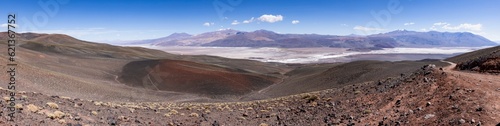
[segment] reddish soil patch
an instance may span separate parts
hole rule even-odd
[[[128,85],[136,87],[142,87],[155,90],[171,91],[211,95],[240,95],[266,87],[279,80],[276,78],[257,74],[238,69],[232,69],[218,66],[178,60],[166,60],[149,60],[132,62],[124,66],[122,73],[118,80]]]

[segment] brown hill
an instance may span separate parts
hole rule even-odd
[[[157,50],[135,47],[122,47],[105,44],[88,42],[76,39],[65,35],[24,33],[22,34],[17,34],[18,42],[16,59],[19,64],[18,71],[30,74],[22,74],[18,75],[19,84],[18,89],[28,91],[40,92],[53,95],[60,95],[90,99],[108,101],[154,101],[197,100],[208,99],[194,94],[209,94],[215,91],[195,92],[195,90],[183,91],[185,90],[153,90],[145,85],[141,87],[128,85],[137,85],[142,83],[135,84],[125,81],[117,81],[121,75],[123,70],[127,71],[130,67],[123,69],[126,65],[141,61],[167,60],[176,61],[174,65],[181,66],[186,66],[185,73],[172,73],[180,76],[194,74],[187,72],[192,72],[198,70],[188,66],[195,66],[198,68],[206,68],[206,73],[198,73],[198,77],[213,80],[212,85],[216,83],[224,83],[228,85],[232,78],[228,79],[222,77],[228,75],[239,79],[240,85],[221,86],[215,89],[224,91],[218,91],[212,94],[220,94],[251,91],[273,83],[274,78],[278,78],[282,76],[281,74],[290,69],[286,65],[275,63],[265,63],[247,60],[230,59],[212,56],[192,56],[174,55]],[[188,85],[199,86],[200,82],[205,82],[206,80],[199,79],[196,81],[181,80],[186,88],[181,88],[187,90]],[[5,74],[1,76],[0,82],[4,83],[8,83],[9,77]],[[0,60],[6,62],[7,59],[6,55],[1,55]],[[168,72],[179,69],[166,67]],[[0,48],[7,48],[5,43],[1,43]],[[159,86],[164,89],[172,85],[164,85],[165,87]],[[208,90],[212,87],[208,85],[204,85]],[[145,68],[137,67],[138,71]],[[8,38],[5,36],[0,36],[0,38]],[[0,52],[6,53],[7,49]],[[7,35],[4,33],[0,33],[2,35]],[[135,73],[128,73],[132,75]]]
[[[423,60],[421,61],[401,61],[397,62],[379,61],[356,61],[348,63],[338,64],[314,64],[301,66],[285,74],[286,78],[280,83],[270,86],[263,90],[251,94],[243,99],[261,99],[277,97],[322,90],[329,89],[334,89],[358,83],[361,83],[381,79],[379,78],[395,77],[407,74],[426,64],[436,64],[439,66],[444,66],[447,64],[436,60]]]
[[[131,62],[125,65],[118,80],[128,85],[135,87],[142,87],[155,90],[171,91],[196,94],[203,94],[208,96],[223,95],[240,95],[266,87],[272,84],[278,80],[276,77],[266,76],[248,72],[240,69],[236,69],[224,68],[219,66],[203,64],[194,62],[177,60],[168,60],[165,59],[161,60],[155,60],[137,61]]]
[[[453,57],[446,59],[447,61],[451,61],[457,63],[457,69],[462,70],[469,70],[473,71],[482,72],[494,73],[499,74],[500,72],[500,46],[495,46],[497,47],[486,48],[488,49],[483,49],[463,54]]]

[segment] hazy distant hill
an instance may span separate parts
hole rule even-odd
[[[168,46],[170,41],[171,42],[172,41],[184,39],[191,37],[192,35],[185,33],[174,33],[170,35],[169,36],[155,39],[146,40],[142,40],[127,42],[124,43],[129,44],[146,44],[159,43],[163,43]],[[178,43],[173,43],[169,45],[171,45],[175,45]]]
[[[176,37],[179,39],[171,39],[173,40],[165,39],[156,39],[150,44],[161,46],[187,46],[200,45],[212,42],[216,40],[223,39],[229,36],[234,35],[240,31],[232,30],[222,30],[220,31],[210,32],[204,33],[197,35],[192,36],[190,35],[183,35],[180,37]]]
[[[440,46],[446,46],[450,47],[457,46],[468,46],[466,47],[475,46],[491,46],[496,45],[496,43],[485,38],[484,37],[467,32],[458,32],[454,33],[446,32],[438,32],[434,31],[426,32],[419,32],[402,30],[394,31],[382,34],[371,35],[371,36],[384,37],[388,37],[392,38],[400,44],[399,46],[412,47],[424,47],[433,46],[431,47]]]
[[[223,39],[216,40],[206,44],[201,45],[204,46],[211,46],[234,47],[282,47],[287,48],[310,47],[333,47],[356,48],[388,48],[393,47],[397,44],[393,40],[385,38],[377,37],[358,37],[336,36],[328,35],[306,34],[280,34],[270,31],[262,30],[258,30],[253,32],[239,32],[235,35],[229,36]]]
[[[246,32],[229,29],[227,30],[223,30],[204,33],[196,35],[191,35],[184,33],[175,33],[167,37],[136,42],[142,44],[148,44],[160,46],[207,46],[230,47],[279,47],[288,48],[311,47],[333,47],[365,49],[374,49],[398,47],[439,47],[480,46],[492,46],[498,44],[481,36],[466,32],[459,32],[455,33],[430,31],[431,32],[420,32],[401,30],[366,36],[353,35],[343,36],[329,35],[307,34],[281,34],[265,30],[259,30],[251,32]]]

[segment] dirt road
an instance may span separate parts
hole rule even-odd
[[[468,88],[484,93],[483,100],[487,102],[487,106],[485,106],[487,110],[491,110],[493,111],[488,111],[493,115],[497,115],[490,117],[494,120],[498,120],[496,121],[500,122],[500,76],[496,75],[487,74],[479,73],[467,72],[454,70],[456,64],[452,62],[444,61],[442,61],[450,64],[452,64],[451,65],[444,68],[444,71],[450,74],[450,79],[454,80],[461,86]]]

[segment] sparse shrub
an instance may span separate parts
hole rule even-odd
[[[265,123],[261,123],[261,124],[258,125],[260,126],[269,126],[269,125]]]
[[[314,107],[318,105],[318,103],[316,102],[311,102],[311,105],[310,106]]]
[[[170,113],[174,114],[178,114],[178,111],[175,110],[171,110]]]
[[[165,113],[164,116],[166,117],[170,117],[171,115],[170,111],[169,113]]]
[[[60,111],[56,111],[53,113],[55,117],[60,119],[64,117],[65,115],[66,114]]]
[[[4,98],[3,96],[4,101],[9,101],[10,99],[10,97],[5,96]]]
[[[168,126],[174,126],[176,125],[172,122],[170,122],[169,121]]]
[[[128,120],[127,117],[123,116],[120,116],[119,115],[118,120],[123,121],[127,121]]]
[[[314,101],[319,99],[318,96],[310,94],[307,94],[302,98],[309,101],[308,102]]]
[[[93,115],[97,115],[99,113],[95,111],[92,111],[91,114]]]
[[[47,118],[54,119],[56,118],[54,114],[52,113],[46,113]]]
[[[103,105],[102,104],[102,102],[94,102],[94,105],[99,106]]]
[[[162,106],[161,106],[157,109],[162,110],[166,110],[168,108],[166,108]]]
[[[28,104],[30,105],[27,105],[27,110],[31,111],[31,112],[35,113],[40,109],[38,107],[32,104]]]
[[[362,112],[365,114],[369,114],[373,111],[366,109]]]
[[[134,113],[135,109],[133,108],[128,108],[131,113]]]
[[[277,113],[271,113],[270,116],[277,116]]]
[[[54,109],[58,109],[58,105],[57,104],[52,102],[49,102],[45,104],[47,105],[51,108]]]
[[[62,96],[59,98],[66,99],[71,99],[71,98],[66,96]]]
[[[244,117],[240,117],[242,116],[236,118],[239,120],[246,120],[246,118]]]
[[[224,106],[223,110],[224,109],[230,110],[231,109],[228,105]]]
[[[59,111],[55,111],[54,113],[49,113],[51,112],[45,113],[48,118],[53,119],[59,119],[63,118],[65,114],[63,112]]]
[[[195,113],[192,113],[188,116],[193,117],[199,117],[199,114]]]
[[[14,107],[15,109],[22,110],[23,108],[22,104],[16,104]]]
[[[64,119],[60,119],[59,121],[58,119],[58,123],[63,124],[67,123],[66,122]]]

